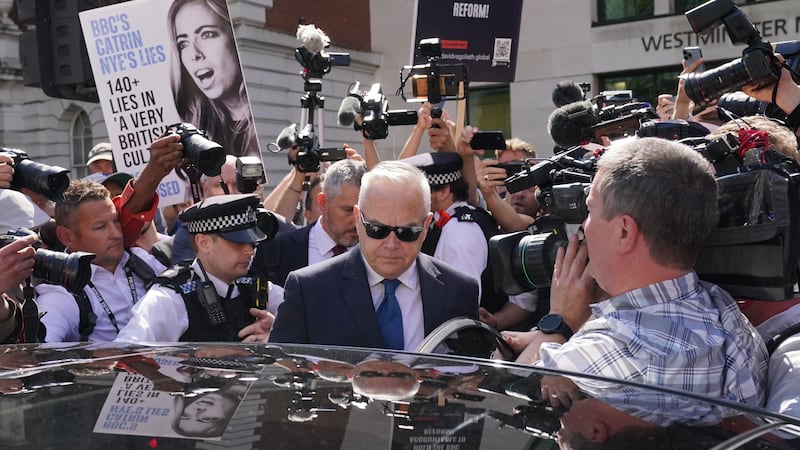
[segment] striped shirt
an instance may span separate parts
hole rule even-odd
[[[764,342],[755,329],[741,313],[732,297],[719,287],[699,280],[694,271],[685,275],[627,292],[592,306],[593,318],[588,321],[565,344],[545,343],[540,347],[541,366],[667,387],[759,406],[764,404],[767,354]],[[662,426],[676,421],[694,425],[713,424],[733,412],[698,401],[656,392],[646,392],[610,382],[603,382],[573,378],[581,390],[639,418]]]

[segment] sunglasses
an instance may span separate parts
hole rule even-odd
[[[366,231],[367,236],[373,239],[381,240],[387,238],[393,230],[399,240],[405,242],[412,242],[416,241],[424,230],[424,227],[420,226],[405,226],[395,227],[373,222],[367,222],[364,218],[363,213],[359,211],[360,220]]]

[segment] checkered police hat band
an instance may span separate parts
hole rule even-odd
[[[462,177],[461,171],[456,171],[452,172],[437,174],[430,174],[426,173],[426,176],[430,185],[443,185],[451,183],[458,180]]]
[[[245,212],[233,215],[227,215],[206,219],[191,221],[187,224],[188,233],[200,233],[209,234],[226,232],[249,228],[257,223],[256,214],[256,210],[249,206]]]

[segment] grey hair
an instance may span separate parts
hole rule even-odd
[[[348,185],[360,188],[362,183],[362,179],[366,172],[366,166],[364,162],[347,159],[343,159],[334,163],[325,171],[322,186],[322,191],[326,196],[330,200],[338,196],[341,192],[343,185]]]
[[[598,176],[590,188],[601,199],[603,207],[603,219],[608,220],[620,215],[629,215],[635,220],[650,249],[651,256],[665,266],[688,270],[693,267],[708,235],[718,224],[718,210],[717,187],[710,163],[688,146],[664,139],[654,138],[641,138],[611,147],[598,161]]]
[[[403,189],[410,192],[410,187],[416,185],[422,194],[420,201],[423,206],[426,213],[430,210],[431,201],[430,186],[426,177],[422,171],[415,167],[407,163],[399,161],[382,161],[374,167],[363,177],[361,190],[359,194],[358,205],[360,210],[365,199],[369,193],[371,185],[377,181],[382,181],[406,187]],[[324,185],[327,185],[327,178]]]

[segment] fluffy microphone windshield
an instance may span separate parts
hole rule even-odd
[[[328,46],[330,42],[329,38],[323,31],[312,24],[307,25],[299,25],[298,27],[296,36],[298,40],[302,42],[304,47],[309,51],[313,53],[318,53]]]
[[[359,99],[353,96],[346,96],[341,103],[338,112],[338,121],[339,125],[348,126],[354,123],[356,114],[360,113],[361,103]]]
[[[557,84],[552,93],[552,100],[555,106],[558,107],[564,106],[570,103],[584,100],[584,94],[582,88],[576,83],[572,81],[562,81]]]
[[[548,132],[556,145],[563,148],[567,148],[575,146],[586,140],[588,136],[587,129],[592,126],[600,122],[600,118],[590,101],[580,101],[565,105],[554,110],[548,118]]]

